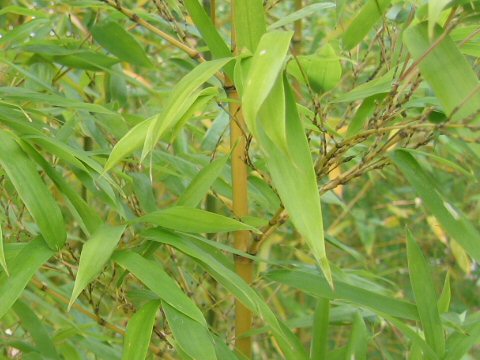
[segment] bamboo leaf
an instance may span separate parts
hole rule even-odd
[[[211,162],[200,171],[192,180],[184,192],[180,196],[176,205],[190,207],[196,207],[206,195],[215,181],[220,175],[226,165],[229,156],[224,156],[224,157],[216,159]]]
[[[450,306],[451,296],[450,276],[450,272],[447,272],[441,294],[440,295],[438,299],[437,304],[438,310],[440,314],[449,312],[448,311]]]
[[[426,172],[420,165],[413,156],[406,151],[399,149],[392,154],[392,158],[394,162],[399,168],[421,198],[427,210],[435,216],[445,231],[459,243],[467,252],[471,256],[478,261],[480,261],[480,234],[476,228],[464,217],[454,217],[450,211],[446,208],[445,203],[436,187],[431,175]]]
[[[234,9],[233,14],[233,20],[235,32],[235,39],[238,53],[241,53],[245,49],[253,53],[255,50],[262,36],[266,31],[265,12],[263,6],[263,2],[260,0],[235,0],[233,4]]]
[[[7,313],[24,290],[26,286],[40,266],[44,264],[54,253],[39,236],[24,246],[9,265],[10,276],[7,276],[5,272],[0,274],[0,319]]]
[[[310,360],[321,359],[325,359],[327,355],[328,351],[328,329],[330,313],[330,300],[323,298],[317,299],[317,304],[315,310],[313,321],[312,332],[312,337],[310,351]]]
[[[465,333],[457,332],[451,335],[448,339],[446,348],[447,350],[445,355],[444,360],[454,360],[463,359],[470,349],[479,343],[480,339],[480,322],[477,321],[466,329]]]
[[[23,328],[30,334],[36,345],[36,348],[40,354],[49,359],[60,359],[51,338],[43,324],[33,311],[24,302],[17,300],[13,307],[13,309],[20,319]]]
[[[281,17],[278,21],[268,26],[269,31],[282,27],[289,24],[320,12],[322,10],[333,8],[336,6],[334,2],[323,2],[321,3],[317,3],[308,5],[286,16]]]
[[[312,251],[313,255],[324,273],[329,284],[333,287],[330,268],[326,257],[322,213],[320,200],[315,173],[309,147],[297,110],[292,92],[285,79],[286,118],[286,128],[288,156],[286,156],[283,148],[273,142],[264,134],[264,130],[260,131],[260,142],[266,155],[267,166],[275,186],[296,228],[302,235]],[[295,175],[302,174],[302,176]]]
[[[342,37],[345,48],[349,50],[361,42],[371,29],[380,19],[386,11],[390,4],[391,0],[368,0],[362,8],[358,11],[356,16],[352,20],[343,34]]]
[[[171,129],[182,117],[188,110],[200,94],[198,90],[201,86],[219,71],[224,66],[231,61],[231,58],[226,58],[205,62],[199,65],[181,79],[172,91],[166,104],[163,112],[153,118],[148,130],[142,154],[142,160],[151,152],[157,143],[167,130]]]
[[[236,297],[245,306],[256,314],[260,315],[270,328],[285,355],[286,359],[303,359],[307,357],[303,348],[296,337],[289,331],[287,327],[280,322],[262,298],[238,275],[223,264],[229,262],[225,259],[221,260],[223,254],[212,251],[206,251],[196,245],[189,239],[187,240],[178,235],[157,229],[150,229],[144,233],[144,236],[154,241],[164,243],[174,247],[192,258],[208,271],[210,275],[214,278]]]
[[[480,83],[476,74],[466,59],[460,52],[455,44],[449,35],[445,35],[443,30],[437,26],[434,30],[434,37],[430,42],[428,34],[428,28],[426,23],[420,23],[420,24],[410,27],[404,32],[403,40],[412,56],[415,61],[420,61],[419,66],[421,74],[435,92],[435,96],[439,99],[447,114],[454,120],[461,120],[476,112],[480,107]]]
[[[148,260],[136,253],[129,251],[118,251],[113,256],[113,260],[119,265],[130,272],[158,296],[163,302],[168,304],[205,327],[207,325],[202,313],[191,299],[180,289],[175,281],[165,272],[160,264],[152,260]]]
[[[356,311],[354,318],[351,334],[347,347],[345,358],[347,360],[351,359],[360,360],[365,360],[367,357],[368,333],[363,319],[360,313]]]
[[[165,302],[162,305],[168,324],[173,333],[177,347],[179,347],[183,353],[187,354],[192,359],[217,360],[213,339],[207,328],[174,308]]]
[[[281,78],[280,74],[288,51],[293,32],[275,31],[263,35],[258,45],[256,52],[251,60],[250,69],[244,83],[244,88],[242,96],[243,112],[248,128],[257,137],[257,115],[263,103],[274,87],[274,83],[281,84],[276,81]],[[270,124],[277,127],[276,133],[283,134],[279,137],[285,139],[285,122],[280,119]],[[277,106],[282,108],[282,103]]]
[[[410,231],[407,231],[407,252],[410,280],[415,298],[420,319],[425,335],[426,341],[438,356],[443,356],[445,349],[445,337],[436,302],[437,296],[433,283],[431,272],[419,246],[414,239]]]
[[[123,27],[118,22],[112,21],[98,23],[90,30],[95,40],[104,48],[122,60],[138,66],[152,67],[152,65],[141,44]]]
[[[434,34],[434,29],[440,17],[441,13],[451,0],[434,0],[428,2],[428,32],[430,39],[433,38]]]
[[[356,87],[349,92],[345,94],[339,96],[334,102],[349,102],[357,100],[364,99],[374,96],[374,95],[385,94],[391,91],[394,71],[390,71],[380,77],[379,77],[368,82],[362,84]]]
[[[4,270],[8,277],[9,275],[7,264],[5,258],[4,245],[4,241],[3,232],[1,224],[0,225],[0,264]]]
[[[99,275],[110,258],[118,243],[125,229],[125,226],[113,226],[105,224],[98,228],[92,236],[83,246],[80,258],[79,265],[72,294],[69,303],[68,308],[70,309],[72,305],[80,294],[90,282],[94,280]]]
[[[242,230],[248,230],[258,232],[256,228],[238,221],[215,213],[193,208],[181,206],[175,206],[162,210],[156,211],[141,217],[134,220],[134,222],[145,222],[150,223],[170,229],[188,232],[203,233],[228,232]]]
[[[152,332],[155,322],[156,314],[161,303],[161,301],[153,300],[142,306],[130,319],[127,326],[124,341],[122,360],[144,360],[147,356],[149,344],[150,344]]]
[[[61,211],[51,193],[38,174],[34,164],[23,151],[17,143],[14,136],[7,132],[0,130],[0,164],[4,169],[26,207],[36,222],[45,240],[51,249],[58,250],[62,248],[66,240],[66,232]]]

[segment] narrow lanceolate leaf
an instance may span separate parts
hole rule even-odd
[[[26,286],[40,266],[44,264],[54,253],[45,243],[40,237],[39,237],[29,243],[23,248],[9,265],[10,277],[5,273],[0,273],[0,319],[6,314],[21,294]]]
[[[117,22],[113,21],[103,22],[94,26],[91,30],[94,39],[104,48],[122,60],[135,65],[148,67],[152,65],[145,52],[142,46],[128,31]]]
[[[430,39],[433,38],[434,34],[434,29],[440,17],[440,15],[444,9],[451,0],[436,0],[432,1],[428,1],[428,32]]]
[[[309,146],[297,110],[293,94],[285,79],[286,118],[285,116],[288,156],[286,156],[284,151],[280,144],[276,144],[265,134],[268,130],[259,129],[260,136],[259,141],[266,155],[267,165],[274,184],[286,209],[290,215],[293,223],[308,245],[321,268],[329,284],[333,286],[330,268],[326,257],[322,214],[319,194]]]
[[[154,324],[157,312],[162,301],[156,300],[152,300],[140,308],[131,318],[128,322],[125,335],[122,359],[125,360],[144,360],[147,355]]]
[[[166,209],[150,213],[135,220],[135,222],[143,222],[150,223],[170,229],[187,232],[200,233],[206,233],[227,232],[243,230],[248,230],[258,232],[256,228],[231,218],[214,213],[198,209],[181,206],[175,206]]]
[[[437,295],[434,287],[432,275],[427,263],[422,253],[420,248],[414,239],[410,231],[407,231],[407,254],[410,279],[420,319],[427,343],[433,349],[437,355],[442,356],[445,351],[445,339],[441,321],[437,306]]]
[[[3,232],[2,227],[0,223],[0,264],[4,270],[7,275],[9,275],[7,266],[5,258],[4,245],[4,243]]]
[[[124,231],[125,226],[112,226],[105,224],[101,226],[83,246],[80,258],[78,270],[75,281],[74,287],[69,304],[69,309],[74,302],[87,285],[99,275],[115,249]]]
[[[301,9],[294,12],[286,16],[281,17],[278,21],[268,26],[268,30],[271,30],[285,26],[296,21],[315,14],[319,13],[324,10],[331,8],[335,8],[335,2],[323,2],[321,3],[317,3],[305,6]]]
[[[279,84],[276,79],[279,79],[289,47],[293,32],[275,31],[266,34],[262,37],[255,53],[251,61],[250,69],[244,83],[242,98],[242,109],[248,128],[257,137],[257,115],[262,105],[276,83]],[[278,128],[277,132],[284,135],[280,136],[285,138],[285,122],[280,119],[275,119],[278,120],[269,124]],[[282,108],[282,103],[277,105]]]
[[[253,53],[255,50],[262,36],[266,31],[265,13],[262,0],[233,0],[233,10],[234,18],[233,16],[235,35],[235,39],[238,53],[241,53],[245,49]]]
[[[22,328],[28,332],[36,344],[36,349],[44,358],[51,359],[60,359],[52,340],[42,322],[31,309],[31,307],[19,300],[17,300],[13,307],[13,309],[20,319]]]
[[[130,272],[165,302],[192,319],[206,327],[207,325],[202,313],[191,299],[185,294],[182,291],[174,280],[168,276],[159,263],[147,259],[136,253],[128,251],[121,251],[114,254],[113,259],[120,266]]]
[[[411,154],[406,151],[400,149],[395,151],[392,155],[393,161],[399,168],[421,198],[427,210],[436,217],[443,229],[461,245],[465,249],[467,253],[477,261],[480,261],[480,234],[476,228],[463,216],[454,216],[447,208],[430,174],[425,171]]]
[[[351,334],[347,347],[347,353],[344,359],[366,360],[367,356],[368,335],[364,320],[359,312],[355,312],[354,319]]]
[[[61,211],[51,193],[37,172],[35,164],[30,160],[17,143],[13,135],[5,131],[0,130],[0,164],[6,172],[8,177],[13,184],[23,202],[37,224],[43,236],[49,247],[55,250],[61,249],[66,240],[66,231]]]
[[[437,304],[438,310],[440,314],[445,313],[447,313],[449,310],[451,298],[451,294],[450,277],[449,272],[447,272],[441,294],[440,295],[438,299]]]
[[[275,315],[263,299],[237,274],[231,269],[223,264],[229,261],[220,253],[216,253],[214,247],[209,251],[196,245],[190,238],[188,240],[178,235],[157,229],[151,229],[146,231],[144,235],[148,238],[152,240],[170,245],[189,256],[199,263],[217,281],[235,296],[244,305],[253,312],[261,317],[270,328],[284,354],[286,359],[305,359],[306,355],[303,347],[296,336],[284,325],[277,319]]]
[[[321,359],[325,359],[327,355],[328,349],[328,331],[330,308],[330,301],[325,298],[318,299],[314,314],[312,330],[312,337],[310,349],[310,360]]]
[[[178,200],[177,204],[181,206],[191,207],[195,207],[204,199],[210,188],[218,177],[219,177],[227,162],[229,156],[224,156],[224,157],[216,159],[203,168],[193,179],[185,191],[181,195]]]
[[[429,40],[427,25],[426,23],[421,23],[417,25],[409,28],[404,33],[403,40],[412,56],[415,61],[419,61],[419,67],[421,74],[431,87],[444,108],[446,113],[451,116],[453,120],[461,120],[476,112],[480,107],[480,83],[475,72],[449,36],[444,34],[443,30],[439,26],[435,27],[433,40]]]
[[[176,124],[194,103],[199,94],[198,89],[216,73],[229,62],[231,61],[231,58],[225,58],[202,63],[196,67],[189,73],[180,80],[171,93],[169,98],[162,113],[154,117],[149,127],[146,138],[142,154],[142,159],[144,159],[148,153],[152,151],[156,144],[165,133],[168,130],[175,126]]]
[[[391,0],[368,0],[349,24],[342,36],[344,45],[347,50],[351,49],[363,40],[363,39],[380,19],[390,5]]]
[[[175,339],[175,346],[180,348],[180,352],[187,354],[191,359],[212,360],[217,360],[213,339],[208,329],[176,309],[167,303],[163,303],[162,305],[167,321]]]
[[[117,164],[133,152],[141,147],[144,142],[146,138],[149,127],[152,121],[152,117],[143,121],[136,125],[123,136],[115,145],[111,152],[107,161],[105,165],[104,170],[106,172],[113,168]]]
[[[447,360],[453,360],[464,359],[464,355],[465,355],[476,345],[480,342],[480,322],[476,321],[471,325],[466,328],[464,333],[456,332],[449,337],[447,343],[446,349],[447,349],[444,359]]]

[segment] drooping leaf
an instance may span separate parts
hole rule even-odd
[[[251,226],[234,219],[211,212],[194,208],[182,206],[176,206],[157,211],[143,216],[133,222],[145,222],[150,223],[170,229],[188,232],[201,233],[230,232],[230,231],[247,230],[258,232],[258,230]]]
[[[54,344],[47,330],[41,321],[28,305],[18,299],[12,308],[19,317],[21,321],[21,325],[30,335],[36,344],[36,348],[40,354],[48,359],[60,359]]]
[[[467,252],[472,257],[480,262],[480,232],[463,216],[455,217],[447,208],[430,174],[425,171],[411,154],[406,151],[399,149],[392,154],[392,158],[394,162],[399,168],[421,198],[427,210],[435,216],[445,231],[457,241]]]
[[[78,269],[72,294],[69,303],[69,309],[86,286],[99,275],[110,258],[118,243],[125,229],[125,226],[113,226],[105,224],[98,228],[92,236],[83,246],[80,258]]]
[[[407,231],[407,254],[410,279],[420,319],[427,343],[431,346],[435,353],[441,357],[445,351],[445,337],[436,302],[437,296],[433,283],[431,272],[419,246],[414,239],[410,231]]]
[[[415,61],[420,61],[419,66],[420,71],[423,77],[435,92],[435,96],[439,99],[447,115],[451,116],[453,120],[461,120],[476,112],[480,107],[480,83],[476,74],[468,62],[458,49],[456,45],[453,41],[440,27],[436,26],[434,30],[434,38],[429,40],[427,24],[424,22],[408,28],[404,33],[403,40],[412,56]]]
[[[368,0],[349,24],[342,36],[343,42],[346,49],[349,50],[361,42],[371,29],[380,19],[390,5],[391,0]]]
[[[128,322],[124,339],[123,352],[122,359],[127,360],[144,360],[147,355],[152,333],[153,327],[155,323],[155,318],[159,307],[162,301],[156,300],[152,300],[144,305],[132,316]]]
[[[9,265],[9,276],[5,273],[0,273],[0,319],[7,313],[21,294],[35,273],[54,253],[45,243],[44,240],[39,237],[30,242],[25,246],[20,251]]]
[[[130,63],[135,65],[149,67],[153,65],[147,56],[141,44],[136,40],[134,36],[130,33],[116,21],[110,21],[98,23],[90,30],[94,38],[100,45],[119,58]]]
[[[216,159],[203,168],[192,180],[189,185],[181,195],[177,202],[177,206],[196,207],[205,196],[215,180],[219,177],[227,162],[229,156],[224,156],[224,157]]]
[[[434,34],[434,29],[440,17],[441,13],[451,0],[435,0],[433,1],[429,1],[428,4],[428,32],[430,39],[433,38]]]
[[[26,207],[36,222],[45,240],[50,247],[55,250],[61,249],[66,240],[66,232],[61,211],[51,193],[37,172],[34,164],[17,143],[14,136],[4,130],[0,130],[0,164],[4,169]]]
[[[356,87],[350,91],[346,93],[341,95],[335,99],[335,102],[349,102],[357,100],[364,99],[374,96],[374,95],[385,94],[391,91],[392,87],[393,75],[393,71],[390,71],[385,74],[368,82],[362,84]]]
[[[191,299],[185,294],[182,291],[171,277],[167,275],[159,263],[147,259],[136,253],[129,251],[120,251],[113,254],[113,260],[122,267],[132,273],[136,277],[158,296],[163,302],[167,303],[176,309],[200,324],[206,327],[206,322],[202,313]]]
[[[179,347],[182,352],[186,354],[192,359],[217,360],[213,339],[207,328],[184,314],[165,302],[162,305],[167,321],[175,339],[176,346]]]
[[[148,129],[142,153],[142,159],[144,159],[148,153],[152,151],[157,143],[167,130],[172,128],[182,117],[192,105],[200,94],[198,89],[216,73],[229,62],[231,61],[231,58],[225,58],[216,60],[205,62],[195,67],[194,69],[181,79],[172,91],[162,113],[153,118]]]

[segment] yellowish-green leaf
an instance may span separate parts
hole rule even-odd
[[[200,233],[231,232],[231,231],[248,230],[258,232],[256,228],[231,218],[211,212],[194,208],[182,206],[176,206],[150,213],[134,220],[134,222],[143,222],[150,223],[170,229],[187,232]]]
[[[175,339],[175,346],[180,348],[180,350],[192,359],[211,360],[216,360],[217,358],[213,341],[212,335],[209,333],[208,328],[193,320],[167,303],[161,304],[167,320],[167,321]]]
[[[31,161],[15,140],[15,137],[8,132],[0,129],[0,165],[2,166],[26,207],[36,222],[43,236],[49,247],[55,250],[61,249],[65,242],[67,236],[61,211],[51,193],[37,172],[35,164]]]
[[[5,258],[4,245],[4,241],[3,232],[1,224],[0,225],[0,264],[4,270],[8,277],[9,274],[8,269]]]
[[[141,44],[123,27],[117,21],[110,21],[97,24],[90,30],[94,38],[100,45],[119,58],[134,65],[149,67],[153,65],[148,58]]]
[[[110,258],[118,243],[125,229],[125,226],[113,226],[105,224],[100,227],[97,230],[87,242],[83,246],[80,258],[78,270],[75,281],[74,288],[69,303],[69,309],[80,294],[90,282],[94,280],[99,275]]]
[[[5,273],[0,273],[0,319],[5,315],[20,296],[24,289],[35,273],[54,253],[45,243],[44,240],[39,237],[30,242],[20,251],[9,265],[10,276]]]
[[[407,231],[407,254],[410,279],[420,319],[427,343],[433,349],[437,355],[442,356],[445,351],[445,337],[437,305],[437,300],[438,296],[435,290],[432,275],[427,263],[422,253],[420,248],[414,239],[410,231]]]
[[[415,61],[420,61],[419,66],[421,74],[431,87],[444,108],[446,113],[454,120],[461,120],[475,113],[480,107],[480,82],[475,72],[465,58],[461,53],[454,42],[440,27],[436,26],[434,30],[434,37],[431,41],[429,40],[427,23],[424,22],[409,28],[404,32],[403,40],[412,56]],[[477,120],[480,119],[477,115]]]
[[[447,272],[441,294],[440,295],[438,299],[437,304],[438,310],[440,314],[445,313],[447,313],[449,310],[451,298],[450,274],[449,272],[448,272]]]
[[[179,206],[196,207],[206,195],[211,186],[220,175],[226,164],[229,156],[224,156],[224,157],[216,159],[203,168],[192,180],[189,185],[179,198],[177,203]]]
[[[354,316],[352,328],[349,341],[347,347],[345,359],[366,360],[367,356],[368,335],[364,320],[359,312],[356,312]]]
[[[335,8],[335,3],[331,2],[323,2],[321,3],[316,3],[305,6],[298,10],[286,16],[281,17],[278,21],[268,26],[269,31],[279,28],[312,15],[317,14],[322,10],[333,8]]]
[[[440,15],[444,9],[448,4],[451,0],[430,0],[428,3],[428,31],[430,39],[433,38],[434,34],[434,29],[440,17]]]
[[[252,53],[254,52],[261,38],[266,31],[265,13],[262,0],[234,0],[232,4],[234,11],[233,10],[234,18],[233,18],[235,33],[235,40],[238,52],[241,53],[245,49]]]
[[[123,353],[122,358],[124,360],[144,360],[147,355],[157,311],[161,303],[161,300],[153,300],[142,306],[133,316],[132,316],[128,322],[124,339]]]

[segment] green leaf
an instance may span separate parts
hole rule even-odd
[[[165,302],[162,306],[164,312],[169,326],[173,333],[176,342],[175,346],[180,347],[181,351],[193,359],[204,360],[215,360],[217,359],[212,337],[207,328],[174,308]]]
[[[480,234],[476,228],[463,216],[454,217],[450,211],[446,207],[445,203],[436,187],[431,175],[426,172],[409,152],[399,149],[394,152],[391,156],[394,162],[399,168],[421,198],[426,209],[437,218],[443,229],[461,245],[465,249],[467,253],[477,261],[480,261]]]
[[[446,113],[454,120],[461,120],[476,112],[480,107],[480,83],[476,74],[468,62],[458,49],[456,45],[449,35],[445,35],[442,29],[437,26],[434,30],[434,38],[430,41],[428,35],[428,30],[426,22],[410,27],[404,33],[403,40],[412,56],[415,61],[420,61],[419,66],[421,74],[435,92],[435,96],[439,99],[444,108]],[[442,38],[438,44],[431,48],[434,43],[440,39]]]
[[[280,145],[273,142],[261,130],[259,141],[265,152],[268,169],[272,177],[273,183],[279,194],[286,209],[291,216],[291,220],[310,248],[314,256],[324,273],[329,284],[333,287],[330,268],[326,257],[322,213],[314,168],[309,146],[297,110],[293,94],[285,79],[286,116],[286,128],[288,156],[285,156],[284,150]]]
[[[212,250],[207,251],[199,247],[190,239],[186,239],[175,234],[156,229],[150,229],[145,232],[144,236],[152,240],[170,245],[194,259],[208,271],[210,275],[226,288],[230,292],[245,306],[263,319],[270,328],[285,355],[286,359],[303,359],[307,357],[303,347],[299,342],[297,337],[290,332],[287,327],[280,322],[272,311],[261,297],[256,293],[254,289],[232,270],[224,265],[228,260],[222,259],[223,255]]]
[[[367,358],[368,333],[363,319],[360,313],[356,312],[354,316],[354,319],[350,337],[347,347],[345,359],[366,360]]]
[[[325,359],[327,355],[328,349],[328,330],[330,311],[330,300],[323,298],[317,299],[317,304],[315,310],[313,321],[312,332],[312,337],[310,351],[310,360],[321,359]]]
[[[95,40],[104,48],[122,60],[138,66],[152,67],[152,65],[141,44],[123,27],[117,21],[108,21],[108,22],[97,24],[90,30]]]
[[[242,108],[245,119],[249,129],[257,137],[257,117],[259,110],[276,83],[280,76],[289,47],[293,32],[275,31],[263,35],[258,45],[256,52],[251,60],[250,69],[244,83],[244,87],[242,97]],[[285,123],[281,118],[270,124],[279,128],[275,131],[280,134],[280,138],[285,139]],[[282,103],[277,106],[282,107]]]
[[[410,231],[407,231],[407,254],[410,279],[420,319],[427,343],[430,345],[437,355],[443,356],[445,349],[445,337],[437,306],[437,295],[433,284],[433,280],[431,272],[419,246],[414,239]]]
[[[4,241],[3,232],[1,224],[0,225],[0,264],[4,270],[8,277],[9,275],[9,274],[6,261],[5,258],[4,245]]]
[[[148,260],[136,253],[129,251],[118,251],[113,256],[113,260],[119,265],[130,272],[136,277],[165,302],[205,327],[207,325],[202,313],[191,299],[179,288],[177,284],[162,268],[160,264],[154,261]]]
[[[342,36],[343,42],[346,49],[349,50],[361,42],[371,29],[380,19],[390,5],[391,0],[368,0],[349,24]]]
[[[309,16],[316,14],[323,10],[335,7],[335,3],[331,2],[323,2],[321,3],[317,3],[305,6],[299,10],[296,11],[286,16],[281,17],[278,21],[268,26],[268,30],[270,31],[289,24],[302,19]]]
[[[248,230],[258,232],[256,228],[243,223],[237,220],[220,215],[215,213],[193,208],[181,206],[176,206],[150,213],[134,220],[134,222],[143,222],[150,223],[170,229],[187,232],[202,233],[228,232],[242,230]]]
[[[0,164],[4,169],[26,207],[36,222],[46,242],[52,249],[57,250],[62,248],[66,240],[67,235],[61,211],[51,193],[37,172],[36,167],[17,143],[14,136],[4,130],[0,130]]]
[[[200,171],[192,180],[188,186],[178,199],[177,204],[181,206],[191,207],[195,207],[204,199],[210,188],[218,177],[219,177],[227,162],[229,156],[224,156],[224,157],[216,159],[211,162]]]
[[[388,93],[392,90],[393,71],[390,71],[380,77],[367,82],[360,85],[356,87],[351,91],[336,98],[334,102],[349,102],[362,99],[368,98],[375,95]]]
[[[153,300],[144,305],[132,316],[128,322],[124,339],[124,343],[122,359],[127,360],[144,360],[147,355],[153,329],[155,322],[156,314],[161,303],[159,300]]]
[[[267,278],[304,291],[318,298],[325,298],[331,300],[345,300],[378,313],[411,320],[418,320],[418,313],[416,307],[411,303],[401,300],[396,299],[392,296],[388,296],[357,286],[352,285],[338,279],[335,280],[335,290],[331,289],[323,276],[318,272],[299,270],[277,270],[266,273]]]
[[[450,274],[449,272],[448,272],[447,272],[441,294],[440,295],[438,299],[437,304],[438,310],[440,314],[449,312],[448,311],[450,306],[451,298]]]
[[[315,92],[320,93],[328,91],[334,88],[340,81],[342,73],[342,69],[340,61],[334,49],[331,45],[327,44],[315,53],[311,55],[299,56],[289,62],[287,70],[301,82],[305,82],[304,75],[306,76],[308,83]]]
[[[36,348],[40,354],[49,359],[60,359],[50,336],[41,321],[31,309],[28,305],[18,299],[12,308],[19,317],[21,321],[21,326],[30,334],[36,345]]]
[[[357,110],[350,123],[348,127],[347,133],[347,137],[351,137],[357,134],[364,129],[365,124],[368,120],[373,114],[375,110],[377,101],[380,96],[372,96],[364,99],[362,103]]]
[[[52,57],[52,60],[57,63],[74,69],[81,69],[95,71],[103,71],[111,67],[119,62],[118,58],[114,58],[97,52],[86,50],[81,50],[71,54],[65,55],[57,55]]]
[[[149,127],[145,141],[144,147],[142,153],[142,160],[152,151],[157,143],[166,131],[174,127],[177,123],[192,105],[200,94],[198,90],[201,86],[213,76],[224,66],[231,61],[231,58],[226,58],[205,62],[199,65],[181,79],[172,91],[162,113],[153,118]]]
[[[146,139],[148,130],[154,118],[150,118],[141,122],[136,125],[130,130],[116,143],[111,152],[105,165],[104,170],[106,172],[110,170],[127,156],[136,150],[140,148]]]
[[[433,38],[434,34],[434,29],[440,17],[441,13],[451,0],[432,0],[428,2],[428,32],[430,39]]]
[[[234,10],[233,13],[233,24],[235,31],[235,40],[237,48],[237,52],[240,53],[245,49],[253,53],[255,50],[261,38],[266,31],[265,13],[262,0],[234,0],[233,5]]]
[[[48,248],[43,240],[39,237],[30,242],[25,246],[22,249],[9,265],[10,276],[7,276],[5,272],[0,274],[0,319],[6,314],[20,296],[24,289],[35,273],[54,253],[51,249]]]
[[[118,243],[125,229],[125,226],[113,226],[105,224],[98,228],[89,240],[83,245],[73,291],[68,305],[69,309],[86,286],[99,275],[110,258]]]
[[[472,347],[476,346],[480,341],[480,322],[477,321],[472,325],[468,327],[464,333],[457,332],[451,335],[448,339],[446,348],[447,350],[445,355],[444,360],[453,360],[464,359],[464,357]]]

